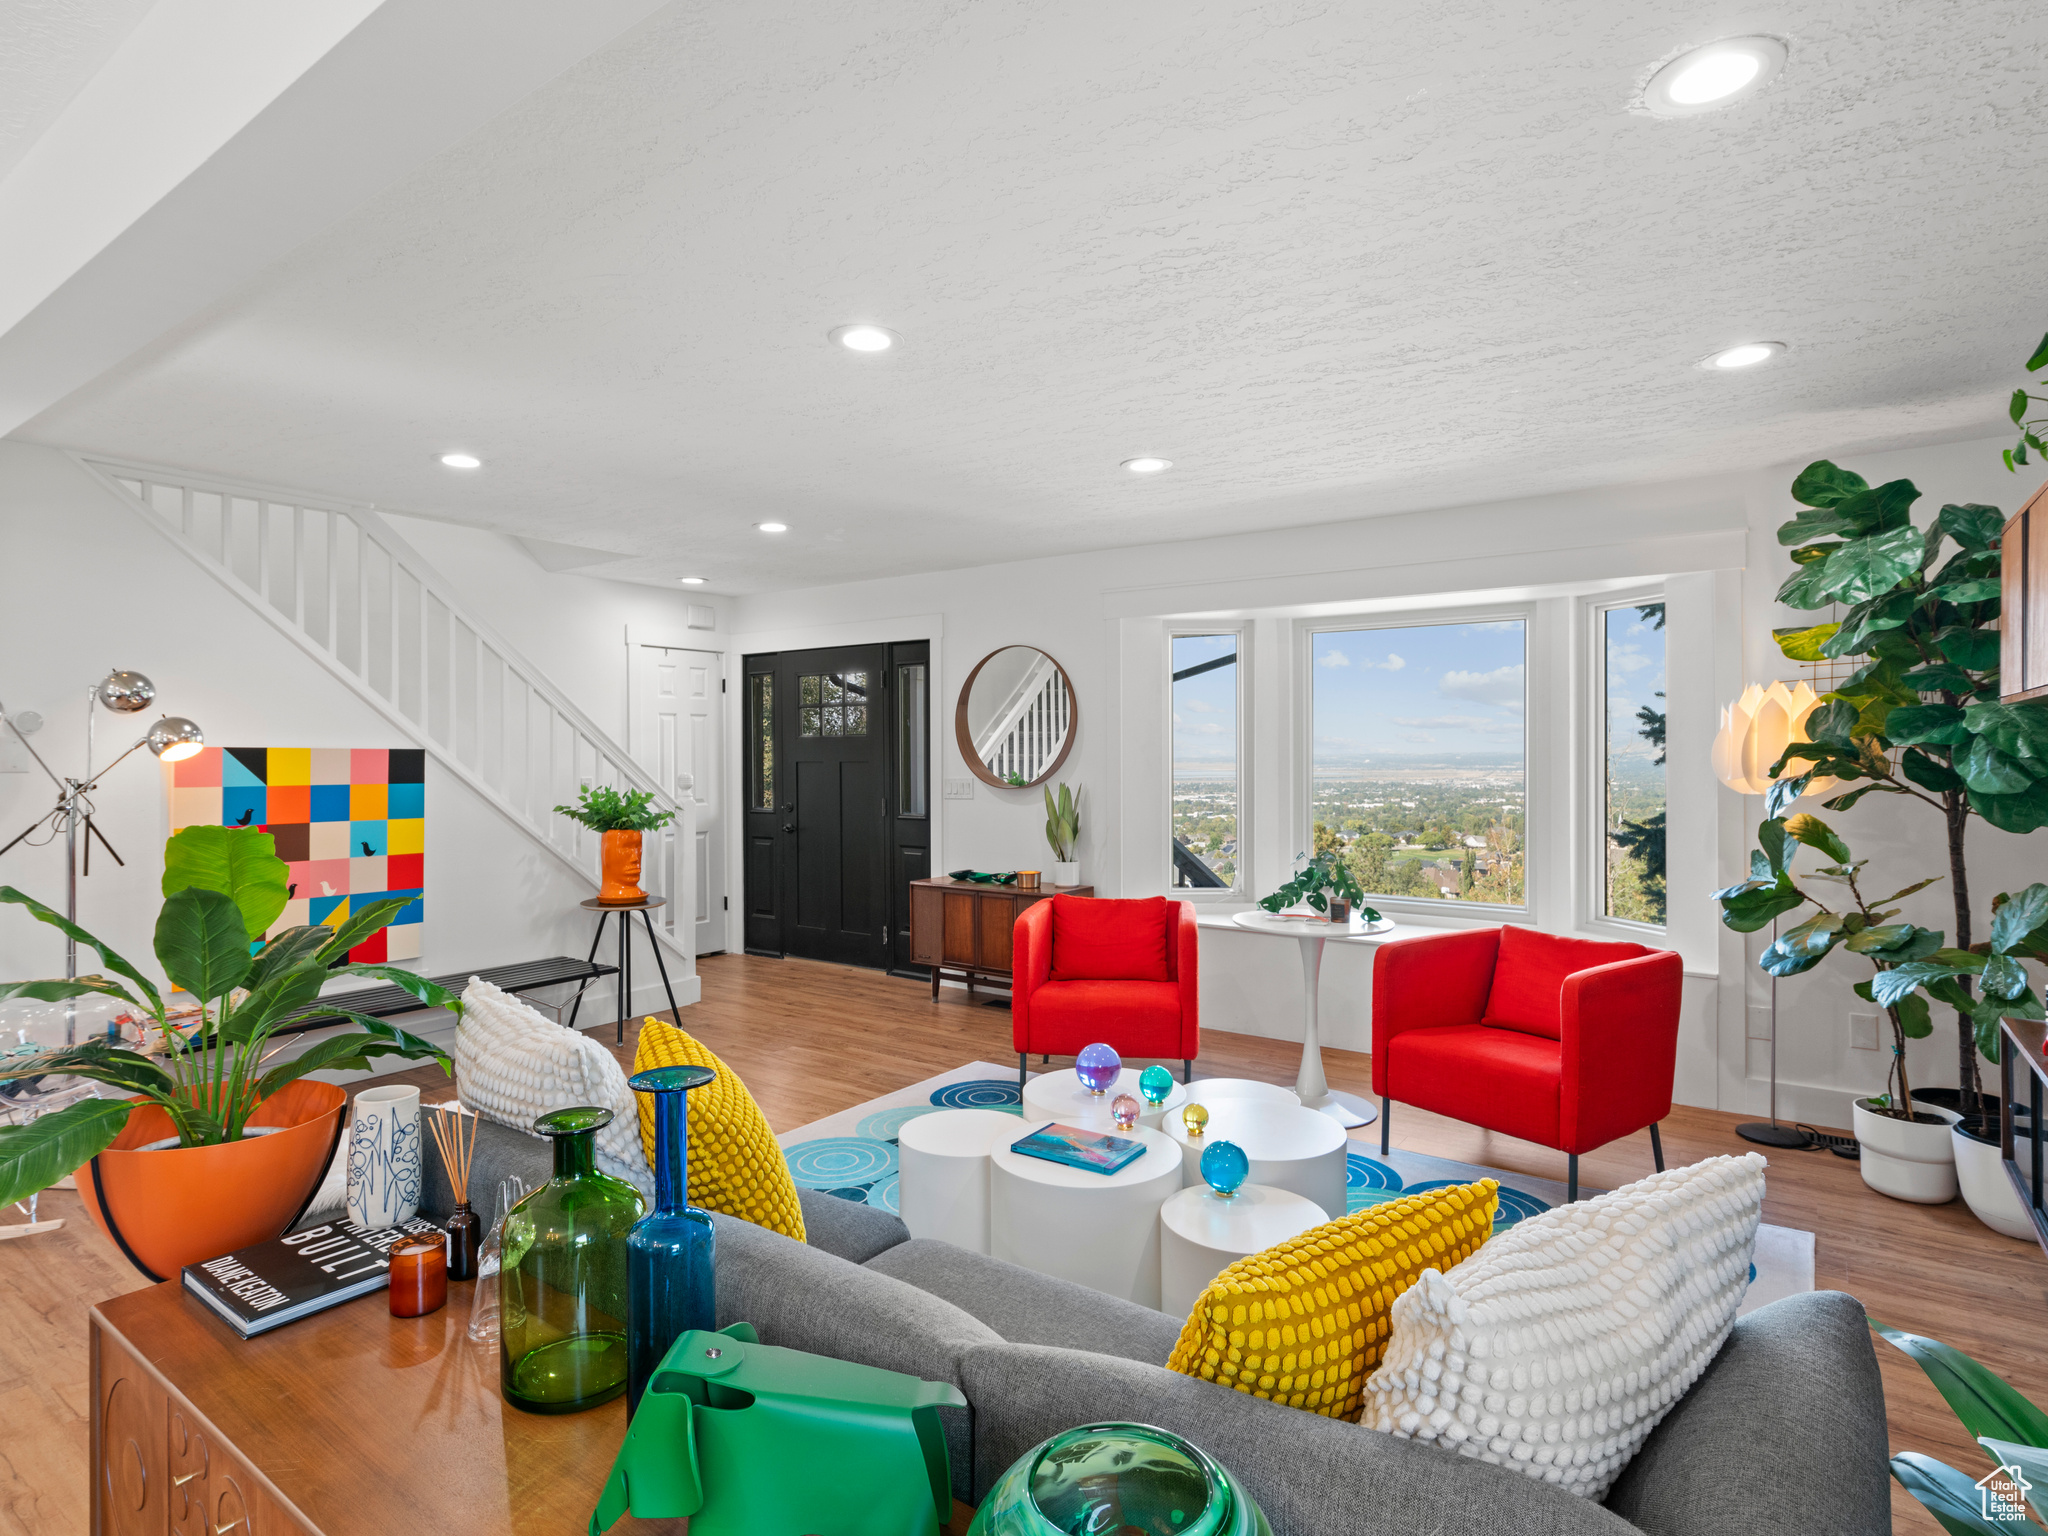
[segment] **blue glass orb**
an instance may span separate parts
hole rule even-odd
[[[1205,1148],[1200,1159],[1200,1170],[1205,1183],[1219,1196],[1230,1197],[1245,1183],[1249,1172],[1249,1158],[1237,1144],[1226,1140],[1217,1140]]]
[[[1101,1095],[1114,1085],[1121,1072],[1121,1060],[1116,1051],[1108,1044],[1099,1042],[1085,1046],[1077,1057],[1075,1070],[1078,1078],[1093,1094]]]
[[[1163,1066],[1156,1064],[1145,1069],[1139,1079],[1140,1091],[1147,1103],[1155,1107],[1164,1104],[1171,1094],[1174,1085],[1170,1070]]]

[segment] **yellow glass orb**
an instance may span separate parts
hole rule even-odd
[[[1190,1137],[1200,1138],[1203,1134],[1210,1115],[1205,1107],[1197,1103],[1190,1103],[1182,1109],[1181,1116],[1184,1128]]]

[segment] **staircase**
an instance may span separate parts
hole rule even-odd
[[[644,840],[642,885],[669,902],[653,914],[658,940],[687,961],[694,960],[695,802],[655,783],[640,766],[486,624],[465,609],[446,582],[372,509],[197,478],[183,472],[76,456],[75,460],[140,517],[549,853],[596,888],[599,884],[599,837],[552,810],[586,784],[647,790],[676,820]]]

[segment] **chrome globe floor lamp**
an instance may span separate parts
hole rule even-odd
[[[65,919],[75,929],[82,852],[85,874],[90,872],[91,843],[95,838],[117,864],[125,864],[95,821],[91,797],[104,775],[135,751],[145,746],[162,761],[174,762],[197,753],[205,743],[202,731],[192,720],[165,715],[154,722],[143,735],[97,772],[93,767],[95,703],[117,714],[136,714],[148,708],[157,694],[152,680],[137,672],[115,669],[88,690],[84,771],[80,777],[59,776],[38,753],[29,737],[38,722],[31,716],[23,721],[0,707],[0,723],[10,731],[57,788],[56,804],[0,849],[1,857],[47,827],[52,841],[61,831],[66,845]],[[28,1222],[0,1225],[0,1240],[58,1229],[63,1221],[42,1221],[37,1216],[38,1196],[32,1195],[24,1207]],[[14,1101],[13,1083],[0,1086],[0,1105],[33,1120],[40,1108]],[[67,932],[65,979],[77,979],[77,939]],[[77,1017],[75,999],[66,1012],[64,1045],[76,1045]],[[68,1176],[55,1187],[72,1187]]]

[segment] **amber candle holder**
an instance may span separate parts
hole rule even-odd
[[[447,1301],[448,1273],[446,1235],[438,1234],[410,1234],[393,1245],[389,1252],[390,1270],[390,1314],[397,1317],[423,1316],[441,1308]]]
[[[459,1201],[445,1225],[448,1234],[447,1251],[447,1278],[453,1280],[473,1280],[477,1278],[479,1249],[482,1232],[481,1220],[467,1201]]]

